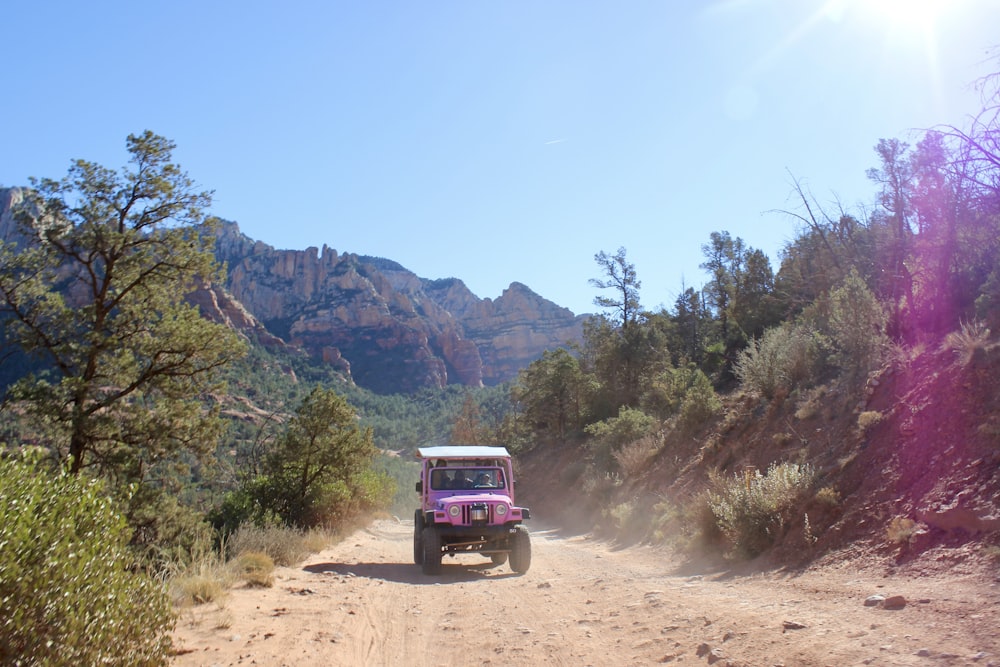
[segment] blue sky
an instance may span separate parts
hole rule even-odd
[[[237,222],[245,234],[279,248],[321,247],[394,259],[424,278],[460,277],[480,298],[496,298],[515,280],[576,313],[594,311],[591,278],[602,277],[593,255],[623,247],[638,273],[644,307],[672,306],[683,285],[698,288],[705,282],[701,249],[712,231],[725,230],[767,253],[777,271],[780,248],[797,232],[791,217],[769,211],[794,208],[793,176],[831,209],[870,203],[875,193],[864,172],[876,164],[873,147],[880,138],[918,139],[911,131],[943,123],[960,125],[981,106],[973,81],[999,68],[1000,4],[997,0],[928,0],[512,1],[192,2],[50,2],[39,0],[4,7],[0,57],[5,65],[0,186],[26,185],[29,176],[61,178],[75,157],[118,168],[125,163],[125,136],[150,129],[178,143],[175,158],[202,187],[216,191],[212,213]]]

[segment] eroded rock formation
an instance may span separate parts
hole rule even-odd
[[[356,383],[379,392],[410,392],[423,387],[441,387],[450,383],[477,386],[497,384],[514,378],[520,369],[541,356],[542,352],[581,338],[583,318],[538,296],[526,286],[515,282],[496,300],[478,298],[459,279],[429,280],[421,278],[392,260],[338,253],[333,249],[279,250],[243,235],[235,223],[222,221],[218,230],[217,254],[228,266],[227,291],[273,335],[343,369],[347,368]]]

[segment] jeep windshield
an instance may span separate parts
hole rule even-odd
[[[505,489],[505,482],[502,469],[493,467],[485,468],[478,467],[474,468],[458,468],[438,469],[431,471],[431,489],[436,491],[480,489]]]

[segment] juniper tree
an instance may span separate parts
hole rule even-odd
[[[149,482],[155,474],[162,483],[163,465],[190,454],[201,455],[214,451],[222,425],[215,412],[206,408],[205,396],[215,385],[218,370],[244,352],[236,333],[201,317],[198,309],[184,298],[200,287],[223,279],[212,252],[213,239],[200,233],[212,194],[198,191],[190,178],[172,160],[173,143],[148,131],[127,137],[129,163],[120,172],[77,159],[62,180],[35,179],[16,217],[21,229],[20,241],[0,242],[0,314],[6,319],[6,339],[37,359],[40,371],[20,379],[10,392],[51,435],[42,444],[49,446],[72,474],[88,473],[108,478],[121,490],[128,484]]]

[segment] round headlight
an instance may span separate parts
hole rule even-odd
[[[458,505],[453,505],[449,507],[449,513],[452,517],[456,517],[460,515],[461,509]]]
[[[506,505],[502,504],[498,504],[495,509],[495,511],[498,516],[503,516],[507,513],[508,509]]]

